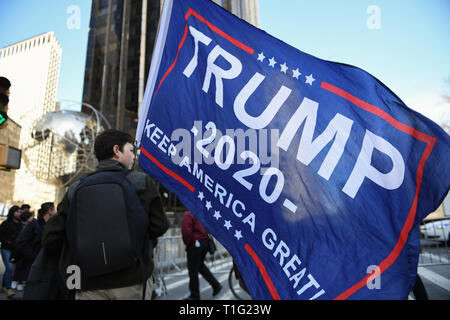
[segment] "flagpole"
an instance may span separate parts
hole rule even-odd
[[[109,69],[109,56],[110,34],[112,14],[112,0],[110,0],[108,4],[108,13],[106,30],[105,49],[103,63],[102,86],[101,96],[100,103],[100,114],[106,114],[105,109],[107,94],[108,83]]]
[[[152,56],[151,64],[144,97],[142,105],[140,106],[138,128],[137,126],[136,137],[137,147],[140,147],[142,134],[144,127],[144,123],[152,97],[152,93],[154,90],[161,60],[168,29],[170,21],[171,11],[172,13],[173,0],[165,0],[163,10],[157,32],[157,37]]]
[[[138,101],[138,111],[137,115],[139,115],[140,110],[143,100],[144,93],[145,87],[145,74],[146,58],[147,50],[146,52],[147,40],[147,20],[148,4],[148,0],[142,0],[141,28],[140,51],[139,74],[139,78]]]

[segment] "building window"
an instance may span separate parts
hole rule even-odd
[[[100,8],[100,10],[104,9],[108,7],[108,0],[100,0],[99,10]]]

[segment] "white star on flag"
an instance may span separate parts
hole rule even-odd
[[[292,77],[297,79],[298,81],[300,74],[301,76],[301,74],[298,69],[297,67],[296,69],[291,72],[293,73]]]
[[[205,205],[208,211],[210,211],[208,210],[212,208],[211,202],[210,201],[206,201],[206,205]]]
[[[310,84],[312,87],[312,84],[315,80],[312,75],[311,73],[309,76],[306,76],[306,80],[305,83]]]
[[[281,65],[280,64],[281,69],[280,71],[286,74],[286,72],[288,69],[288,68],[285,62]]]
[[[198,197],[200,200],[203,200],[204,198],[203,192],[199,192]]]
[[[214,217],[217,219],[215,220],[219,220],[221,217],[220,211],[215,211]]]
[[[240,230],[236,230],[234,236],[235,238],[236,236],[237,240],[240,240],[242,237],[241,231]]]
[[[274,67],[277,62],[275,60],[273,56],[270,60],[269,58],[269,66]]]
[[[264,52],[262,52],[258,54],[258,56],[257,60],[263,62],[263,61],[265,58],[264,54],[262,53]]]
[[[224,228],[225,227],[226,227],[228,231],[232,226],[229,220],[225,220]]]

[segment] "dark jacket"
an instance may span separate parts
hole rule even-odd
[[[147,279],[152,273],[154,268],[153,259],[153,248],[156,243],[156,238],[164,234],[169,227],[169,222],[164,212],[161,199],[154,183],[150,177],[144,173],[134,171],[127,175],[127,178],[134,186],[145,210],[149,214],[148,238],[144,246],[144,250],[142,258],[142,263],[139,262],[134,266],[128,269],[83,280],[82,281],[82,290],[88,290],[107,289],[124,287],[138,284],[143,282],[143,278]],[[70,201],[70,195],[76,187],[77,182],[70,186],[68,191],[59,205],[57,209],[57,214],[50,218],[45,226],[42,240],[42,244],[48,254],[58,255],[61,254],[60,268],[60,272],[63,277],[67,276],[66,271],[67,266],[71,264],[71,254],[65,244],[66,236],[65,232],[67,215],[69,211]],[[99,163],[96,171],[122,171],[126,170],[122,164],[114,160],[104,160]]]
[[[15,241],[23,226],[21,222],[14,222],[13,218],[9,218],[3,222],[0,226],[0,237],[1,247],[2,249],[13,250],[15,249]]]
[[[16,247],[12,255],[15,259],[16,266],[14,271],[13,280],[19,282],[26,281],[32,264],[41,248],[41,244],[42,234],[45,222],[42,218],[38,218],[24,225],[15,241]]]
[[[34,260],[39,252],[41,248],[41,244],[43,231],[45,224],[45,220],[41,217],[37,218],[25,225],[19,234],[16,240],[16,249],[21,257],[31,264]]]
[[[207,240],[208,238],[207,232],[204,226],[200,222],[199,220],[195,218],[191,212],[187,211],[184,215],[182,221],[182,235],[183,241],[186,246],[193,245],[196,240],[201,241]]]

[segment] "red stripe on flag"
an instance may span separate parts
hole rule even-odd
[[[192,193],[196,189],[185,180],[174,172],[169,169],[162,164],[146,150],[141,146],[140,150],[141,150],[144,155],[151,161],[154,163],[162,170],[167,174],[175,179],[188,188]]]
[[[160,81],[160,82],[156,90],[154,95],[155,97],[160,87],[165,79],[175,66],[178,58],[179,53],[181,49],[184,44],[185,40],[187,36],[188,30],[188,25],[186,24],[184,32],[182,39],[179,44],[175,60],[174,61],[170,67],[168,69]]]
[[[206,24],[210,29],[229,41],[236,46],[240,48],[248,53],[252,55],[254,53],[254,49],[251,48],[232,37],[208,21],[206,19],[191,8],[190,7],[185,17],[186,20],[192,15],[202,22]]]
[[[388,114],[382,109],[364,101],[337,87],[325,82],[321,82],[321,88],[336,94],[347,100],[351,102],[357,106],[373,114],[378,116],[386,121],[394,127],[401,131],[410,135],[428,144],[433,143],[433,138],[435,141],[435,138],[430,136],[415,129],[405,124],[400,122]]]
[[[236,39],[227,34],[208,21],[206,19],[191,8],[189,8],[185,16],[186,21],[191,15],[195,17],[205,24],[213,31],[229,41],[236,46],[240,48],[248,53],[252,55],[255,50],[242,43]],[[175,66],[177,62],[178,56],[183,46],[187,36],[188,30],[188,24],[186,24],[183,36],[179,44],[176,56],[174,61],[161,79],[157,88],[154,94],[155,97],[158,91],[165,79],[171,72]]]
[[[420,160],[416,175],[416,191],[414,199],[405,222],[403,226],[396,244],[390,253],[378,266],[380,271],[380,275],[390,267],[396,260],[403,249],[413,225],[417,209],[418,199],[421,188],[424,167],[427,160],[432,151],[437,140],[436,138],[419,131],[405,124],[400,122],[388,114],[382,109],[362,100],[339,88],[326,82],[321,82],[321,88],[336,94],[349,101],[361,108],[383,119],[397,129],[427,144],[426,148]],[[371,273],[342,293],[335,298],[335,300],[341,300],[346,299],[362,288],[367,285],[367,282],[372,275]]]
[[[250,246],[247,242],[244,247],[246,250],[250,255],[256,264],[262,276],[271,295],[274,300],[280,300],[280,298],[276,289],[270,277],[267,272],[266,268],[265,267],[258,256]]]

